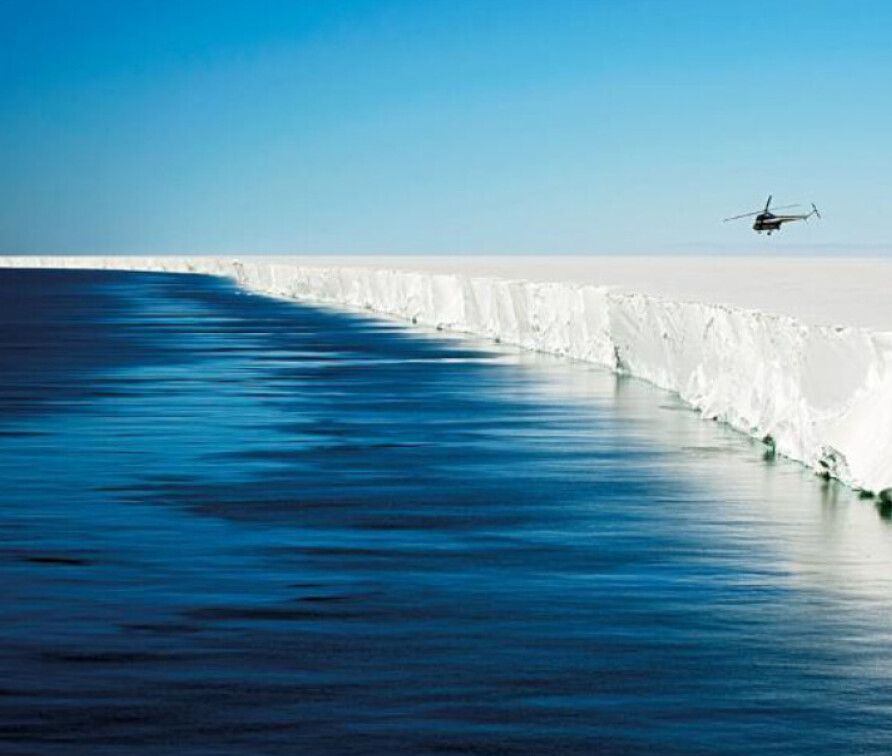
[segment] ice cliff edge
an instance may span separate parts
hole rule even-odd
[[[676,394],[707,417],[720,420],[749,435],[769,441],[778,452],[858,488],[876,492],[892,487],[892,333],[848,327],[809,325],[790,317],[716,304],[676,301],[589,284],[547,283],[460,274],[331,265],[208,258],[67,257],[0,257],[0,267],[96,268],[207,274],[232,278],[248,289],[277,296],[363,309],[442,329],[498,339],[504,343],[592,362],[648,381]]]

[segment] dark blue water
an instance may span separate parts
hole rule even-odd
[[[398,327],[389,323],[242,294],[226,282],[201,277],[122,273],[0,272],[0,752],[7,754],[259,755],[264,754],[889,754],[892,750],[892,533],[885,511],[789,463],[764,458],[764,447],[699,419],[656,390],[588,367]]]

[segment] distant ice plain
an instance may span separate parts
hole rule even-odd
[[[605,257],[244,257],[240,259],[201,257],[0,257],[0,267],[100,268],[211,274],[233,278],[248,289],[277,296],[363,309],[429,326],[491,338],[526,348],[588,361],[643,379],[675,393],[704,415],[772,444],[776,451],[857,488],[878,492],[892,486],[892,261],[875,258]]]

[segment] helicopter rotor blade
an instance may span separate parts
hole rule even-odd
[[[758,210],[738,215],[723,219],[723,222],[727,222],[747,217],[750,217],[764,213],[769,211],[767,209],[770,203],[771,197],[769,197],[769,201],[766,204],[766,209]],[[781,206],[773,208],[774,211],[789,209],[799,207],[801,207],[801,204],[790,204],[792,205]]]
[[[727,222],[747,217],[751,217],[762,213],[762,210],[758,210],[747,213],[727,218],[723,219],[723,222]]]
[[[764,213],[769,211],[769,207],[772,199],[772,195],[769,195],[764,209]]]

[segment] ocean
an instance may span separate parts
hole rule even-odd
[[[765,446],[693,414],[666,392],[595,367],[369,317],[252,295],[223,280],[201,276],[118,272],[2,270],[0,288],[0,754],[251,756],[282,754],[530,754],[889,754],[892,746],[892,511],[772,454]]]

